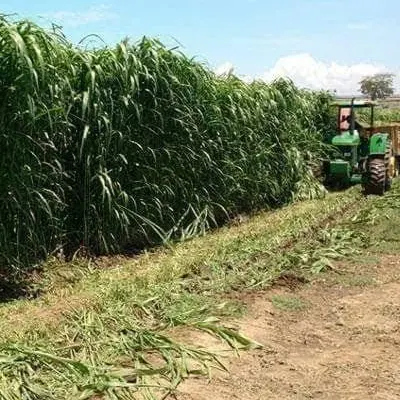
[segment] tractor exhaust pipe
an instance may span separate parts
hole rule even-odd
[[[354,107],[354,103],[356,99],[354,96],[351,101],[351,105],[350,120],[350,134],[352,135],[354,134],[355,126],[355,118]]]

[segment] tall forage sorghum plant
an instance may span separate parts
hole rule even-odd
[[[315,183],[310,176],[309,163],[322,155],[321,133],[328,97],[322,94],[299,90],[289,81],[279,80],[271,84],[261,82],[245,83],[234,76],[218,77],[205,66],[178,52],[167,50],[160,42],[144,38],[135,45],[123,41],[113,48],[86,50],[71,45],[59,33],[49,33],[27,21],[14,22],[2,17],[0,21],[0,83],[1,87],[0,162],[0,266],[24,266],[41,259],[59,247],[70,253],[82,245],[97,253],[111,253],[131,247],[136,248],[171,238],[186,238],[221,223],[230,215],[262,208],[279,206],[293,200],[298,192],[313,194]]]

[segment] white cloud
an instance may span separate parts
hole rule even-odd
[[[234,65],[230,62],[226,62],[216,68],[215,69],[214,71],[216,75],[221,76],[228,75],[234,71]]]
[[[293,80],[299,86],[314,89],[336,90],[338,94],[353,94],[358,93],[359,87],[359,82],[366,76],[389,71],[384,65],[376,65],[367,63],[363,63],[348,65],[339,64],[334,62],[330,63],[325,63],[317,60],[309,54],[304,53],[281,58],[276,62],[275,66],[265,72],[260,78],[266,81],[270,81],[279,77],[287,77]]]
[[[400,71],[391,71],[383,65],[367,63],[360,63],[347,65],[335,63],[325,63],[317,60],[309,54],[303,53],[280,58],[273,67],[259,76],[241,75],[235,71],[235,67],[231,62],[227,62],[214,69],[215,73],[220,76],[228,75],[230,73],[235,73],[239,78],[248,83],[256,79],[259,79],[268,82],[280,77],[286,77],[291,79],[298,87],[320,90],[318,89],[336,91],[340,95],[346,95],[359,94],[359,83],[364,77],[376,74],[376,73],[395,72],[395,91],[400,93]]]
[[[115,19],[117,15],[111,11],[110,7],[104,4],[99,4],[101,5],[92,6],[86,10],[80,11],[59,11],[48,13],[45,16],[54,22],[64,26],[76,27],[76,26],[89,24],[95,22]]]
[[[255,79],[253,76],[249,75],[238,75],[235,70],[235,66],[230,62],[225,62],[214,69],[215,74],[221,77],[227,76],[231,74],[235,74],[237,76],[243,81],[247,83],[251,83]]]

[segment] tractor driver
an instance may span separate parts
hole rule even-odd
[[[351,126],[351,113],[350,115],[344,116],[342,118],[342,122],[346,121],[348,124],[350,130]],[[360,131],[362,128],[362,126],[355,118],[354,123],[354,128],[358,131]]]

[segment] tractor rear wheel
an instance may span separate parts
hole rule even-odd
[[[368,181],[365,187],[365,194],[371,194],[380,195],[384,194],[386,187],[386,172],[385,159],[381,158],[374,157],[369,160],[368,165],[369,163],[368,170],[369,168],[368,175]]]
[[[383,195],[385,191],[390,190],[392,183],[392,179],[394,175],[393,168],[393,160],[391,143],[389,140],[384,157],[371,157],[368,161],[368,180],[365,186],[365,193],[368,194]]]

